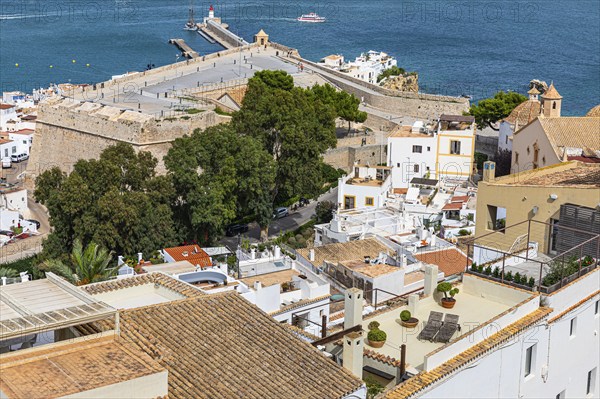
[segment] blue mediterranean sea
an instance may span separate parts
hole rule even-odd
[[[304,0],[280,1],[226,0],[214,2],[216,14],[229,24],[231,30],[248,40],[262,28],[270,35],[272,40],[298,49],[303,57],[316,60],[333,53],[342,53],[348,60],[369,49],[384,51],[396,57],[401,67],[419,72],[421,91],[452,95],[470,95],[476,100],[490,96],[499,89],[525,92],[530,79],[553,81],[563,97],[563,114],[581,115],[600,102],[600,0],[594,0],[331,0],[319,2]],[[88,83],[106,80],[112,75],[144,69],[148,64],[163,65],[176,61],[177,50],[166,42],[171,38],[182,38],[201,54],[220,50],[195,33],[181,30],[188,17],[189,2],[185,0],[0,0],[0,90],[30,90],[53,83]],[[314,11],[328,19],[321,24],[298,23],[296,17]],[[197,20],[207,14],[211,2],[195,0],[194,4]]]

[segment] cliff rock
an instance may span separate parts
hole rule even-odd
[[[419,89],[418,82],[418,73],[412,73],[408,74],[395,76],[390,77],[383,81],[381,85],[387,89],[405,92],[409,92],[418,93]]]

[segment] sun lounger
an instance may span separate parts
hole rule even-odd
[[[427,340],[431,341],[436,335],[442,326],[443,325],[442,320],[443,315],[441,312],[431,311],[427,323],[424,328],[417,337],[417,339],[422,340]]]
[[[450,314],[446,314],[442,325],[438,332],[433,339],[434,342],[444,343],[448,343],[452,337],[460,327],[458,323],[459,319],[459,315]]]

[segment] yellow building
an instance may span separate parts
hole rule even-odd
[[[600,205],[600,164],[589,164],[572,161],[502,177],[495,179],[494,162],[486,162],[484,166],[484,176],[478,187],[477,204],[476,237],[488,236],[478,239],[478,244],[505,251],[520,247],[519,243],[525,244],[528,231],[528,222],[514,227],[509,227],[525,221],[532,220],[546,223],[531,223],[530,242],[537,242],[541,253],[552,253],[553,226],[560,225],[560,211],[562,205],[570,204],[596,210]],[[600,224],[600,220],[592,220],[593,225]]]

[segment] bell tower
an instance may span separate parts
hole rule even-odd
[[[545,117],[560,117],[561,113],[562,97],[555,88],[552,82],[547,91],[541,95],[542,101],[542,112]]]

